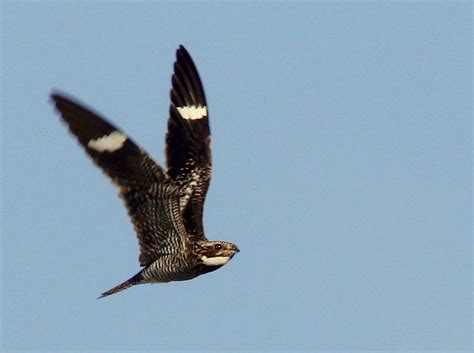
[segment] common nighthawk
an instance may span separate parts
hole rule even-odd
[[[62,118],[95,163],[111,180],[116,187],[127,208],[137,234],[140,250],[139,262],[143,269],[126,281],[103,293],[100,298],[113,294],[138,284],[188,280],[218,269],[227,263],[239,250],[235,244],[222,241],[210,241],[205,237],[202,220],[204,203],[211,177],[211,141],[207,106],[203,87],[195,64],[185,48],[181,45],[177,51],[172,78],[171,100],[166,141],[166,172],[141,148],[126,134],[97,114],[62,93],[55,92],[50,96]]]

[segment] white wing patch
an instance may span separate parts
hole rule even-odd
[[[205,265],[210,266],[220,266],[225,264],[230,261],[230,257],[223,257],[221,256],[208,258],[207,256],[202,256],[201,259]]]
[[[105,152],[103,151],[113,152],[121,148],[126,140],[127,140],[127,136],[122,133],[118,131],[113,131],[112,133],[99,138],[94,140],[90,140],[87,145],[89,147],[99,152]]]
[[[207,116],[207,107],[205,106],[196,106],[192,105],[194,106],[177,107],[178,112],[179,112],[183,119],[190,120],[198,120],[202,118]]]

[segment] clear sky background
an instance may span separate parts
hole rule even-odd
[[[467,2],[362,3],[303,2],[35,2],[3,1],[1,10],[2,40],[2,327],[1,346],[5,351],[26,350],[40,351],[167,350],[354,350],[471,350],[471,254],[471,151],[472,87],[471,64],[471,5]],[[96,296],[138,272],[138,244],[125,210],[110,182],[89,161],[54,112],[47,98],[53,88],[68,92],[112,120],[162,163],[172,68],[178,44],[186,45],[199,68],[208,99],[213,137],[214,174],[204,213],[208,238],[236,242],[242,251],[221,270],[186,282],[138,286],[100,301]]]

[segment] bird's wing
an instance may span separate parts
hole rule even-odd
[[[170,115],[168,122],[168,132],[166,136],[166,145],[167,173],[175,185],[179,187],[181,191],[180,205],[186,230],[194,239],[205,239],[203,227],[203,208],[211,177],[212,164],[211,157],[211,140],[207,105],[203,87],[197,70],[190,55],[184,47],[180,46],[177,51],[172,80]]]
[[[179,192],[174,185],[167,183],[156,183],[150,185],[146,190],[142,188],[129,190],[121,193],[125,202],[139,240],[140,250],[139,262],[141,266],[146,266],[157,259],[158,257],[173,254],[183,254],[185,247],[185,242],[187,242],[187,236],[179,207]]]
[[[101,117],[65,95],[58,93],[53,93],[51,97],[59,113],[79,142],[94,162],[111,180],[118,189],[120,195],[124,201],[137,233],[140,247],[140,265],[145,266],[164,253],[182,251],[182,238],[185,232],[179,209],[179,195],[178,188],[171,184],[159,165],[127,135]]]

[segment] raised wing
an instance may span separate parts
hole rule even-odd
[[[160,166],[150,158],[146,152],[135,144],[126,134],[97,114],[62,94],[54,92],[51,96],[57,110],[92,160],[111,180],[118,187],[120,195],[124,200],[138,236],[140,248],[140,265],[145,266],[164,253],[177,252],[182,250],[181,236],[185,235],[184,226],[181,219],[179,207],[179,196],[178,189],[170,183]]]
[[[204,202],[211,178],[212,163],[210,145],[211,141],[207,105],[203,87],[197,70],[190,55],[184,47],[180,46],[177,51],[172,80],[170,115],[168,122],[168,132],[166,136],[166,154],[168,171],[167,172],[173,183],[179,187],[181,191],[180,205],[186,230],[194,239],[205,239],[202,219]]]

